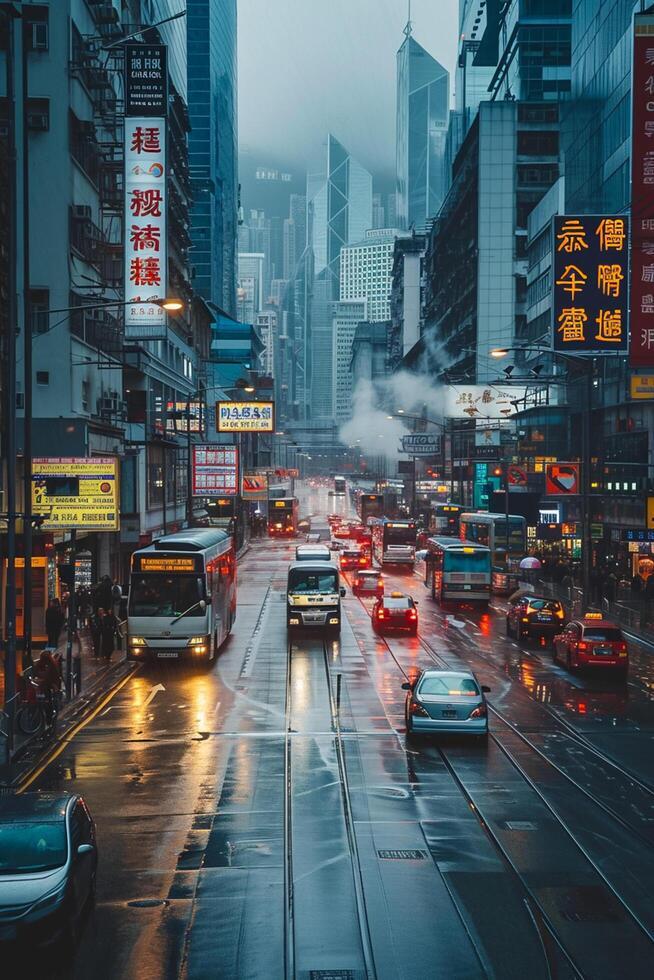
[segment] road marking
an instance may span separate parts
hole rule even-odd
[[[166,690],[163,684],[159,683],[151,688],[149,693],[145,701],[142,706],[142,708],[146,708],[152,701],[158,692]]]
[[[99,715],[108,703],[127,683],[140,670],[140,664],[112,688],[91,713],[72,728],[68,734],[63,738],[55,750],[31,773],[16,787],[16,794],[24,792],[58,757],[77,734]]]

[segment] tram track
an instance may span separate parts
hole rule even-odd
[[[492,821],[485,818],[483,805],[475,793],[470,790],[458,771],[457,766],[444,747],[435,743],[433,747],[498,853],[519,884],[525,896],[525,904],[541,940],[543,952],[549,973],[553,978],[559,974],[552,957],[561,956],[576,978],[591,980],[592,975],[585,971],[579,950],[572,951],[564,939],[517,862],[505,846],[499,834],[493,829]],[[495,732],[489,732],[489,738],[516,771],[552,817],[555,823],[578,851],[625,913],[644,939],[654,943],[654,936],[646,924],[610,881],[572,830],[549,802],[534,780],[530,777]],[[635,832],[627,822],[562,770],[496,709],[489,703],[489,707],[501,722],[505,722],[540,759],[584,794],[591,804],[599,806],[611,819],[615,819],[630,832]],[[444,659],[422,635],[418,634],[418,642],[434,665],[444,669],[455,669],[461,662],[454,664]],[[384,636],[376,638],[383,643],[404,679],[410,679],[407,671]],[[624,771],[601,753],[595,752],[596,757],[620,772],[623,777],[631,779],[631,774]],[[361,605],[371,619],[371,613],[359,596]],[[641,784],[646,792],[650,792],[646,784]],[[586,746],[580,739],[579,744]]]

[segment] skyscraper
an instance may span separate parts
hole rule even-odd
[[[330,134],[327,140],[327,155],[325,171],[307,176],[307,204],[311,209],[311,242],[315,258],[315,273],[317,278],[324,270],[332,286],[333,299],[338,299],[340,275],[340,251],[343,246],[361,240],[372,225],[372,178],[369,172],[351,156],[342,144]]]
[[[449,72],[412,37],[410,23],[405,30],[406,37],[397,54],[396,158],[398,224],[403,230],[413,226],[418,232],[424,230],[428,219],[436,215],[444,197],[444,154],[449,112]]]
[[[188,139],[193,205],[191,220],[191,259],[195,272],[195,286],[202,296],[231,314],[236,312],[237,222],[238,192],[237,161],[237,93],[236,46],[237,0],[187,0],[187,28],[188,60],[187,75],[190,128]]]
[[[343,248],[341,255],[340,286],[340,301],[366,298],[368,307],[367,314],[360,318],[375,322],[390,319],[390,299],[395,235],[380,229],[369,231],[363,241]]]

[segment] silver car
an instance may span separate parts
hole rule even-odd
[[[82,797],[65,793],[29,793],[17,796],[0,797],[0,942],[25,942],[29,947],[62,944],[66,953],[73,951],[83,910],[94,900],[97,863],[97,849],[94,823]]]
[[[402,688],[407,691],[405,714],[407,735],[423,733],[465,734],[485,738],[488,733],[488,717],[485,696],[491,688],[479,684],[474,674],[468,670],[444,669],[429,668],[422,671],[416,680],[403,683]]]

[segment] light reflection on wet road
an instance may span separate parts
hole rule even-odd
[[[466,608],[447,615],[430,599],[419,575],[388,575],[390,585],[412,592],[419,600],[421,638],[378,639],[370,629],[370,605],[348,595],[342,640],[326,649],[313,637],[293,650],[289,711],[286,698],[285,571],[295,544],[255,541],[239,570],[239,610],[234,632],[211,671],[159,664],[141,669],[98,717],[77,735],[39,780],[39,787],[73,788],[85,795],[98,823],[100,862],[97,908],[87,921],[73,970],[55,972],[37,961],[30,975],[108,978],[285,977],[284,870],[289,839],[284,819],[285,793],[291,798],[297,977],[323,970],[332,976],[365,976],[361,916],[367,924],[378,978],[546,977],[548,965],[561,978],[575,975],[567,956],[586,977],[650,976],[653,925],[650,899],[654,885],[653,651],[634,647],[628,686],[565,673],[542,646],[516,644],[504,635],[504,604],[496,600],[487,614]],[[435,659],[470,665],[491,689],[493,739],[486,749],[451,740],[441,744],[405,741],[403,676]],[[342,675],[341,731],[358,866],[347,834],[325,670]],[[302,513],[349,512],[348,500],[306,488]],[[290,741],[291,785],[284,785],[286,740]],[[356,893],[355,867],[360,867],[364,901]]]

